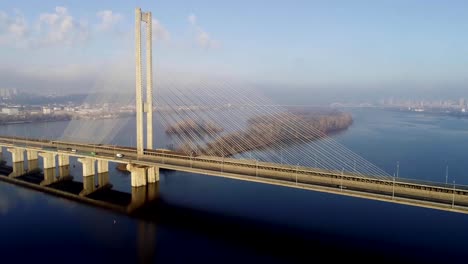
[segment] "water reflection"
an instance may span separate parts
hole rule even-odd
[[[138,242],[137,240],[138,253],[139,263],[153,263],[155,259],[156,241],[156,224],[151,222],[145,221],[139,221],[138,228]]]
[[[53,183],[57,181],[56,170],[56,168],[46,168],[48,169],[43,169],[43,173],[44,177],[43,181],[40,182],[40,185],[43,186],[51,185]]]
[[[145,205],[151,204],[153,202],[157,201],[157,200],[159,196],[159,183],[150,183],[145,186],[137,187],[132,187],[131,194],[131,204],[127,206],[127,212],[132,212],[138,209],[139,209]]]
[[[118,262],[129,259],[128,263],[139,262],[193,262],[197,261],[216,262],[246,262],[269,263],[276,261],[287,263],[298,261],[313,262],[324,256],[331,262],[345,256],[349,259],[369,260],[376,262],[387,260],[393,255],[406,255],[421,256],[421,259],[399,258],[408,261],[421,262],[434,257],[431,262],[442,261],[446,262],[464,254],[468,235],[466,230],[467,216],[418,208],[298,191],[288,191],[281,188],[215,179],[211,177],[174,173],[170,175],[161,175],[161,195],[158,188],[145,187],[130,193],[129,175],[112,171],[110,175],[97,175],[98,187],[110,181],[116,188],[126,192],[137,206],[144,205],[141,211],[134,210],[131,218],[126,216],[27,190],[21,187],[0,183],[0,222],[15,231],[9,238],[2,229],[0,244],[16,240],[16,244],[46,248],[55,243],[54,254],[69,254],[70,244],[61,241],[72,241],[79,251],[94,249],[103,264],[114,259]],[[467,168],[467,163],[463,162],[468,144],[462,135],[448,134],[441,130],[427,130],[425,126],[412,121],[413,127],[388,126],[398,118],[406,118],[399,115],[387,117],[381,113],[363,113],[350,130],[338,137],[344,144],[368,157],[390,171],[395,169],[395,160],[399,160],[406,176],[445,180],[446,161],[441,162],[440,153],[445,153],[451,165],[450,176],[462,180]],[[120,137],[120,143],[127,143],[134,128],[134,123]],[[77,166],[74,172],[72,164],[72,175],[82,175],[81,167]],[[76,253],[76,260],[86,264],[88,260]],[[451,131],[467,131],[467,123]],[[49,127],[56,127],[63,123],[50,123]],[[37,131],[37,126],[30,126],[30,131]],[[11,125],[11,134],[18,134]],[[438,152],[432,152],[431,148],[437,148]],[[13,165],[15,171],[22,170]],[[23,256],[13,256],[19,259]]]
[[[10,209],[11,208],[14,206],[14,202],[9,194],[6,194],[0,193],[0,215],[6,215]]]
[[[22,205],[29,204],[34,202],[34,193],[24,188],[16,186],[10,185],[12,186],[5,186],[8,188],[0,188],[0,215],[6,215],[18,205]]]
[[[35,170],[39,168],[39,160],[37,159],[32,159],[34,160],[29,160],[27,161],[27,165],[28,171],[30,171]]]
[[[108,171],[106,172],[98,173],[98,184],[99,188],[102,188],[109,185],[110,184],[109,179],[109,173]]]
[[[85,196],[90,194],[94,192],[96,187],[95,184],[95,175],[90,175],[83,177],[83,189],[80,193],[79,195],[81,196]]]
[[[13,171],[7,176],[12,177],[17,177],[22,175],[25,174],[24,163],[24,161],[19,161],[21,162],[16,162],[12,164],[12,167]]]

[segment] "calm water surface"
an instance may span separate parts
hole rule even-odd
[[[141,217],[132,217],[85,205],[0,182],[0,258],[17,262],[82,263],[101,263],[114,261],[132,263],[237,263],[242,262],[255,263],[327,262],[342,258],[382,262],[387,259],[437,262],[467,259],[466,246],[468,242],[468,215],[458,214],[434,210],[306,191],[179,172],[163,172],[159,186],[159,203]],[[445,182],[447,165],[449,169],[448,182],[468,184],[468,119],[384,111],[372,109],[353,109],[354,125],[333,137],[340,142],[390,174],[396,173],[396,164],[399,163],[399,175],[403,177]],[[100,130],[78,121],[72,124],[65,122],[0,126],[0,134],[39,137],[57,137],[75,128],[86,126],[90,132]],[[130,144],[133,136],[134,121],[128,118],[119,130],[105,130],[103,125],[114,121],[92,121],[110,136],[107,143]],[[115,189],[130,192],[130,177],[111,168],[111,181]],[[76,167],[71,170],[76,180],[81,180],[79,164],[72,160]],[[159,139],[165,135],[158,129]],[[8,160],[10,155],[4,150],[4,156]],[[160,139],[159,145],[164,147],[164,141]]]

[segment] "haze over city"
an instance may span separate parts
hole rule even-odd
[[[312,100],[323,95],[324,100],[334,101],[337,91],[345,98],[392,96],[461,97],[468,84],[466,73],[468,62],[462,59],[468,48],[468,37],[464,33],[468,28],[468,19],[465,14],[468,9],[467,1],[451,1],[449,5],[442,1],[305,1],[203,1],[189,2],[185,1],[119,2],[112,1],[84,2],[47,0],[35,3],[20,0],[4,2],[0,8],[0,77],[4,87],[36,92],[45,91],[65,93],[75,93],[79,91],[130,91],[133,83],[133,6],[138,5],[155,11],[153,19],[153,34],[155,42],[155,80],[166,79],[177,82],[185,79],[202,78],[206,80],[219,77],[238,82],[252,82],[269,92],[276,92],[282,96],[292,93],[305,95]]]

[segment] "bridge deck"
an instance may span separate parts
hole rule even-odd
[[[426,207],[459,212],[468,213],[468,187],[460,185],[450,185],[412,180],[387,177],[379,177],[371,175],[362,175],[345,172],[325,170],[321,169],[262,162],[251,160],[238,160],[230,158],[208,157],[201,156],[193,157],[156,150],[145,150],[143,156],[137,156],[135,148],[95,144],[88,144],[58,141],[30,139],[14,137],[0,137],[0,146],[8,146],[17,148],[32,149],[43,152],[49,152],[81,157],[89,157],[121,163],[129,163],[175,170],[270,184],[320,191],[352,196]],[[115,157],[117,153],[125,155],[121,158]]]

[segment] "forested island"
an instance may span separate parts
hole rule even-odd
[[[247,127],[241,131],[231,132],[217,137],[207,143],[198,153],[194,153],[188,144],[181,145],[177,150],[188,155],[211,155],[228,157],[248,151],[268,148],[281,143],[298,143],[311,141],[348,128],[352,124],[353,120],[351,114],[332,110],[327,110],[313,111],[302,109],[290,109],[290,111],[284,113],[273,115],[258,116],[247,120]],[[177,130],[173,133],[187,133],[183,130]]]
[[[212,122],[189,120],[183,120],[166,127],[165,132],[183,142],[183,139],[189,139],[191,134],[196,134],[200,136],[206,136],[207,142],[203,146],[196,150],[192,149],[188,143],[182,144],[177,147],[172,151],[166,150],[177,155],[197,156],[204,155],[223,157],[227,157],[253,150],[265,149],[282,143],[293,144],[298,144],[312,141],[343,130],[347,129],[353,122],[351,114],[334,110],[324,109],[314,110],[297,108],[299,109],[291,109],[287,112],[272,115],[258,116],[248,119],[246,128],[240,131],[223,133],[226,130],[219,124]],[[125,164],[120,164],[116,169],[127,172]]]
[[[168,134],[174,135],[180,133],[180,131],[187,131],[191,133],[195,133],[200,136],[201,136],[220,133],[224,130],[223,127],[213,122],[200,121],[190,120],[183,120],[166,128],[165,132]]]

